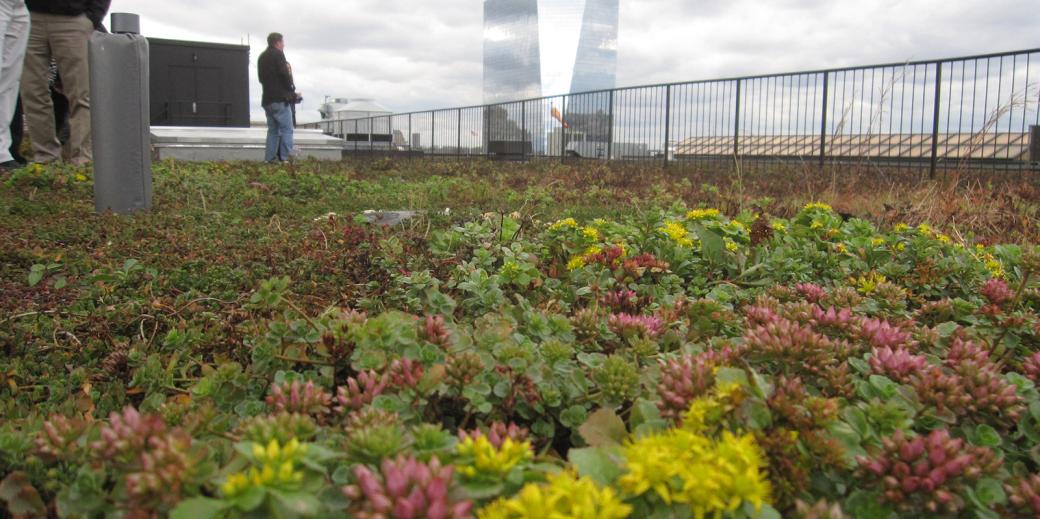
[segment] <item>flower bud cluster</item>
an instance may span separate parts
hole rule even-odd
[[[354,469],[355,483],[342,488],[343,494],[352,501],[349,511],[352,517],[360,519],[460,519],[471,517],[472,501],[454,499],[450,492],[453,470],[451,466],[442,466],[436,456],[426,463],[411,457],[402,456],[396,459],[384,459],[377,472],[364,465],[357,465]]]

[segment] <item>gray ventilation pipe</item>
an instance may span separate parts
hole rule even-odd
[[[129,213],[150,210],[152,200],[152,180],[150,147],[149,50],[147,39],[140,35],[139,15],[126,13],[111,13],[111,34],[96,32],[91,36],[89,43],[91,122],[93,146],[95,206],[97,212]]]

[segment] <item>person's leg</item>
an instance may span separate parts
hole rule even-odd
[[[276,160],[278,152],[278,122],[274,116],[275,105],[263,105],[267,121],[267,134],[265,150],[265,161],[268,162]]]
[[[3,43],[0,52],[0,163],[13,161],[13,156],[9,150],[12,144],[12,136],[10,130],[10,124],[12,120],[17,102],[19,86],[22,70],[22,65],[29,33],[29,14],[24,4],[18,2],[13,6],[4,8],[10,10],[4,17]]]
[[[20,98],[16,100],[16,108],[9,127],[11,134],[11,143],[9,150],[12,156],[13,160],[22,164],[27,162],[25,158],[21,153],[21,149],[24,131],[24,117]]]
[[[93,23],[84,15],[73,17],[60,17],[51,33],[50,42],[61,76],[64,93],[69,103],[69,113],[70,135],[69,139],[70,161],[77,164],[89,163],[92,159],[90,128],[89,66],[88,59],[88,41],[94,30]]]
[[[50,94],[48,77],[51,58],[47,32],[51,15],[33,13],[31,26],[25,58],[21,83],[21,98],[34,154],[33,161],[43,163],[52,162],[61,159],[61,147],[54,130],[54,117]]]
[[[290,159],[293,146],[293,129],[291,109],[287,103],[279,103],[280,108],[276,114],[279,129],[278,136],[279,145],[278,150],[278,156],[279,160],[286,161]]]

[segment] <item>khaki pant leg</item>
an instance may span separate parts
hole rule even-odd
[[[48,77],[51,53],[48,37],[51,15],[31,13],[31,27],[25,56],[21,81],[21,96],[24,112],[34,156],[33,160],[37,162],[51,162],[61,159],[61,145],[56,135],[54,120],[54,110],[49,90]]]
[[[94,30],[93,23],[84,15],[73,17],[57,17],[50,31],[49,38],[52,52],[57,62],[64,92],[69,101],[70,139],[69,137],[70,161],[79,164],[90,162],[92,158],[89,83],[88,41]]]

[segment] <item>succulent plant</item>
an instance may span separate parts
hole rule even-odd
[[[663,330],[663,322],[658,318],[653,316],[633,315],[622,313],[612,314],[608,319],[608,328],[619,337],[626,338],[653,338],[658,336]]]
[[[593,370],[592,377],[607,402],[617,405],[634,399],[639,395],[640,389],[639,367],[620,355],[611,355],[598,367]]]
[[[167,426],[160,416],[153,414],[141,414],[131,406],[126,406],[122,413],[111,412],[109,418],[109,422],[101,428],[101,439],[93,443],[91,447],[95,456],[127,462],[131,460],[148,447],[150,438],[164,435],[167,430]]]
[[[919,375],[928,363],[925,357],[911,354],[904,348],[898,347],[894,350],[886,346],[873,349],[869,364],[874,373],[886,376],[898,382],[908,382],[913,375]]]
[[[906,346],[910,345],[911,337],[911,333],[891,324],[887,321],[883,320],[866,318],[860,318],[858,325],[857,336],[874,348],[884,348],[895,349],[901,346]]]
[[[711,350],[695,355],[687,355],[672,359],[659,361],[661,374],[657,387],[659,399],[658,405],[663,418],[677,420],[681,418],[695,398],[707,394],[715,384],[715,370],[728,362],[733,354],[731,350],[716,351]]]
[[[1040,516],[1040,474],[1033,473],[1022,477],[1015,478],[1005,483],[1004,487],[1008,497],[1008,515],[1014,514],[1020,517],[1036,517]]]
[[[305,442],[311,439],[318,433],[318,424],[308,415],[293,413],[281,412],[281,413],[259,416],[242,421],[237,429],[243,439],[265,445],[274,440],[281,444],[286,443],[295,438]]]
[[[420,327],[420,337],[429,342],[445,349],[449,348],[452,344],[451,333],[447,327],[443,316],[437,315],[427,315],[423,322],[423,326]]]
[[[284,382],[280,384],[272,384],[270,391],[266,399],[269,408],[277,412],[283,412],[307,414],[320,421],[324,419],[330,412],[330,405],[332,401],[332,395],[322,387],[318,386],[312,381],[302,382],[298,379],[291,382]]]
[[[464,440],[468,438],[476,439],[482,436],[486,437],[493,447],[497,449],[501,448],[503,443],[506,439],[510,439],[516,442],[523,442],[527,440],[529,436],[529,430],[519,426],[511,422],[508,425],[502,422],[497,421],[490,424],[486,430],[476,429],[468,431],[464,431],[460,430],[458,436],[460,440]]]
[[[87,425],[85,421],[80,419],[70,419],[61,415],[53,415],[44,422],[40,432],[35,441],[35,445],[38,453],[46,457],[56,459],[67,459],[76,454],[79,450],[78,440],[86,429]]]
[[[1000,307],[1014,298],[1014,292],[1008,286],[1005,280],[993,278],[987,281],[980,287],[979,292],[990,304]]]
[[[811,303],[817,303],[826,297],[826,291],[818,285],[811,283],[801,283],[794,286],[795,290],[807,301]]]
[[[850,516],[846,515],[839,504],[829,502],[825,499],[821,499],[811,505],[798,499],[795,503],[795,507],[794,518],[799,519],[850,519]]]
[[[925,436],[908,437],[901,430],[882,440],[882,448],[875,450],[869,457],[857,456],[863,477],[867,482],[880,487],[883,499],[905,513],[956,514],[966,506],[962,493],[975,481],[999,469],[1001,462],[989,448],[968,445],[961,439],[952,438],[946,429],[937,429]]]
[[[362,464],[354,467],[355,483],[342,488],[343,494],[352,501],[349,510],[352,516],[361,519],[460,519],[471,517],[472,501],[453,499],[450,489],[454,467],[441,465],[436,457],[425,463],[414,458],[402,456],[395,459],[386,459],[381,462],[377,472]]]
[[[335,408],[336,412],[343,414],[358,410],[369,404],[386,389],[389,378],[385,375],[380,375],[372,370],[359,372],[355,377],[349,377],[344,386],[338,387],[335,399],[337,404]]]

